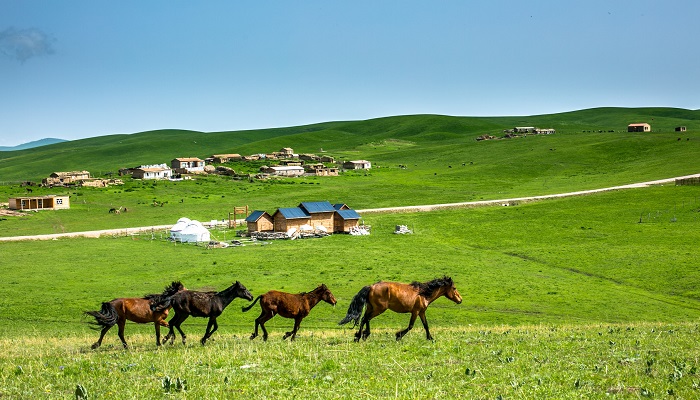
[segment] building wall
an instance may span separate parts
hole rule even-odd
[[[275,226],[273,221],[264,216],[255,222],[248,222],[247,225],[248,232],[253,232],[255,231],[260,232],[273,231]]]
[[[349,232],[352,227],[355,227],[359,225],[359,220],[356,219],[352,220],[345,220],[341,218],[337,217],[336,218],[334,224],[335,230],[334,228],[334,232],[343,232],[341,233]]]
[[[330,213],[322,213],[312,214],[311,219],[309,224],[314,228],[319,225],[327,229],[328,232],[333,232],[334,228],[333,222],[334,212]]]
[[[9,208],[15,210],[41,210],[64,209],[69,209],[70,207],[69,196],[48,196],[44,197],[27,197],[9,198]]]

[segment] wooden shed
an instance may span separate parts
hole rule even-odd
[[[359,224],[360,216],[355,210],[349,209],[339,209],[341,210],[336,210],[334,218],[334,232],[345,233],[350,231],[352,227],[357,227]]]
[[[311,215],[307,213],[304,209],[297,207],[291,208],[279,208],[272,216],[275,232],[286,232],[293,228],[298,229],[304,225],[311,225]]]
[[[28,196],[9,198],[9,208],[15,210],[46,210],[69,209],[70,207],[69,196],[65,195],[49,195],[45,196]]]
[[[318,226],[323,226],[331,234],[334,230],[334,217],[336,210],[330,202],[326,201],[322,201],[320,202],[302,202],[299,206],[299,208],[304,209],[307,214],[311,216],[310,225],[315,228]]]
[[[247,225],[248,232],[268,232],[274,230],[274,223],[273,218],[270,214],[265,211],[256,210],[251,213],[245,220]]]

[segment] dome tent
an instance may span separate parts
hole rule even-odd
[[[184,217],[179,219],[177,223],[170,230],[171,234],[170,238],[175,241],[179,241],[183,243],[200,242],[206,242],[210,241],[210,233],[199,221],[193,220]]]

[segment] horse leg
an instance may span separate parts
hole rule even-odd
[[[429,340],[433,340],[433,338],[430,333],[427,321],[425,314],[425,310],[423,310],[423,311],[419,313],[420,318],[426,332],[426,339]]]
[[[372,319],[386,311],[386,308],[378,308],[376,309],[372,307],[369,307],[368,309],[370,313],[368,315],[366,311],[365,317],[366,321],[365,320],[366,328],[365,330],[362,334],[362,339],[365,341],[370,334],[370,323],[371,319]]]
[[[256,319],[256,326],[255,331],[251,339],[254,339],[257,335],[258,330],[257,332],[258,325],[259,325],[263,332],[263,340],[267,342],[268,336],[268,332],[263,324],[275,316],[272,312],[263,310],[263,311],[260,316]]]
[[[160,326],[161,326],[159,322],[155,322],[154,324],[156,336],[156,345],[159,346],[161,345],[160,338]]]
[[[401,340],[401,338],[413,328],[416,319],[418,315],[418,313],[414,312],[412,312],[408,327],[404,330],[400,331],[396,333],[396,341]]]
[[[358,332],[355,335],[354,341],[357,342],[362,338],[363,338],[363,328],[365,324],[369,326],[369,321],[370,317],[369,317],[373,310],[371,303],[367,303],[366,306],[363,317],[360,321]],[[364,338],[366,339],[366,335]]]
[[[186,343],[186,335],[183,331],[180,326],[181,323],[184,322],[184,318],[183,321],[178,321],[177,325],[175,326],[180,334],[182,338],[182,342],[184,346]],[[174,335],[172,340],[174,341]],[[172,321],[171,324],[172,326]]]
[[[252,335],[250,336],[250,340],[251,340],[255,339],[258,335],[258,329],[259,325],[264,322],[264,318],[266,314],[265,310],[263,309],[260,315],[256,318],[255,323],[254,331]]]
[[[118,335],[123,345],[124,349],[127,349],[128,347],[124,337],[124,331],[126,320],[121,318],[120,318],[117,323],[118,327]]]
[[[206,342],[211,336],[218,328],[218,323],[217,325],[216,317],[212,316],[209,320],[206,331],[204,336],[200,341],[203,346]]]
[[[293,329],[291,332],[286,332],[284,336],[283,335],[283,340],[291,336],[290,342],[291,340],[292,342],[295,338],[300,325],[300,323],[303,318],[304,317],[296,317]]]
[[[107,332],[112,326],[105,326],[101,331],[100,337],[99,337],[98,341],[94,343],[91,347],[93,349],[95,349],[101,346],[101,341],[102,343],[103,338]]]

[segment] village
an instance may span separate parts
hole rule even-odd
[[[165,180],[178,181],[198,175],[212,174],[251,179],[249,174],[240,175],[222,163],[266,161],[270,164],[260,167],[254,179],[285,178],[307,176],[338,176],[339,169],[348,170],[371,169],[371,162],[364,160],[347,161],[334,166],[326,166],[337,163],[333,157],[294,153],[293,149],[287,147],[276,152],[246,156],[238,154],[215,154],[203,160],[197,157],[179,157],[171,160],[169,165],[164,163],[119,169],[119,175],[141,180]],[[271,214],[262,210],[249,211],[248,207],[234,207],[234,211],[230,213],[228,222],[222,221],[231,229],[240,224],[246,224],[247,232],[240,232],[240,235],[257,240],[290,239],[320,237],[335,233],[362,235],[369,234],[369,227],[359,225],[360,215],[345,204],[334,204],[324,202],[303,202],[296,207],[281,207]],[[27,195],[9,198],[8,209],[16,212],[70,209],[70,195],[56,195],[32,196],[31,182],[25,182]],[[93,178],[89,171],[55,172],[43,179],[41,185],[45,187],[105,187],[125,184],[121,178]],[[183,217],[171,228],[169,240],[186,243],[191,242],[197,243],[206,242],[220,247],[227,246],[211,239],[209,229],[221,224],[216,220],[205,223]],[[109,209],[110,213],[118,214],[129,211],[123,207]]]

